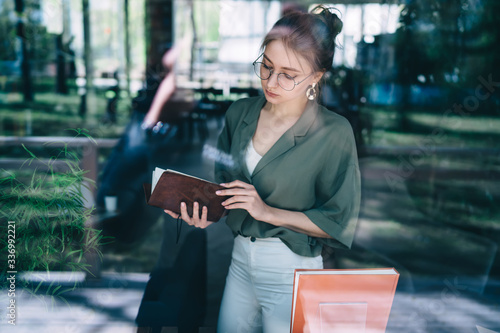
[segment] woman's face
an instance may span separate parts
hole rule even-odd
[[[280,104],[293,101],[303,100],[307,99],[306,95],[306,91],[312,83],[317,83],[321,75],[314,74],[311,66],[305,59],[285,46],[282,41],[276,40],[268,44],[262,57],[262,62],[272,70],[273,74],[266,80],[261,80],[262,87],[267,101],[273,104]],[[303,80],[300,84],[296,85],[293,90],[288,91],[280,87],[278,83],[278,74],[283,73],[293,78],[298,83]]]

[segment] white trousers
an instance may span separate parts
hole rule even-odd
[[[323,268],[322,257],[306,257],[295,254],[279,238],[268,238],[260,239],[238,236],[235,239],[231,263],[228,274],[220,310],[217,331],[221,333],[254,333],[258,332],[271,333],[289,333],[290,328],[291,310],[294,270],[298,268],[317,269]]]

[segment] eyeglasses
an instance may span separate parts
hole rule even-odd
[[[311,73],[302,80],[298,82],[295,82],[295,79],[291,76],[285,73],[277,73],[277,79],[278,83],[281,88],[287,91],[291,91],[298,85],[304,81],[310,76],[315,73]],[[255,73],[261,80],[267,80],[271,77],[274,72],[275,71],[262,62],[254,61],[253,65]],[[262,55],[257,58],[258,60]]]

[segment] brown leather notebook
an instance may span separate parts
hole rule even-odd
[[[222,202],[229,198],[228,196],[219,196],[214,193],[220,189],[225,189],[221,185],[172,170],[164,170],[157,167],[153,174],[153,180],[152,184],[143,184],[147,204],[153,206],[170,210],[176,213],[180,214],[180,208],[181,202],[186,202],[188,214],[192,217],[194,201],[199,203],[199,215],[201,218],[201,208],[206,205],[208,209],[208,221],[217,222],[225,215],[226,209],[222,206]]]

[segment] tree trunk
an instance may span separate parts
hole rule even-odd
[[[131,93],[131,83],[130,72],[131,68],[130,53],[130,44],[129,21],[129,0],[124,0],[124,22],[125,56],[125,71],[126,81],[127,93],[129,97]]]
[[[89,0],[82,0],[83,25],[84,41],[84,58],[85,74],[86,82],[85,91],[82,95],[82,102],[80,112],[82,115],[86,114],[86,105],[87,107],[86,99],[89,93],[92,89],[93,73],[92,52],[91,43],[90,17],[89,4]]]
[[[193,0],[189,0],[190,14],[190,20],[192,28],[193,33],[193,37],[191,47],[191,57],[190,62],[189,77],[190,81],[193,81],[194,66],[195,56],[197,45],[198,38],[197,37],[197,33],[195,20],[195,16],[194,5]]]
[[[173,0],[146,0],[146,41],[147,45],[146,58],[146,75],[147,85],[154,84],[150,88],[155,89],[160,80],[165,74],[162,65],[162,58],[165,52],[172,47],[173,41]]]
[[[22,58],[21,67],[23,86],[23,93],[25,102],[30,102],[34,100],[34,93],[33,89],[31,73],[30,54],[30,48],[29,41],[26,35],[26,29],[25,24],[22,19],[23,14],[25,5],[23,0],[15,0],[15,9],[19,16],[17,26],[17,35],[20,39],[21,43]]]

